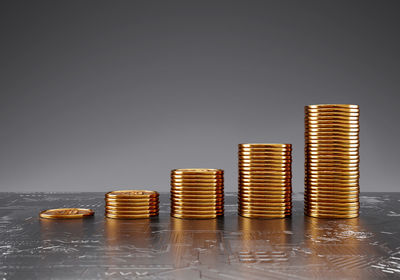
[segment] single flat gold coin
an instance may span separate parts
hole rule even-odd
[[[56,209],[51,209],[45,210],[39,213],[40,218],[53,219],[77,219],[82,218],[89,217],[94,215],[94,211],[90,209],[78,208],[60,208]]]

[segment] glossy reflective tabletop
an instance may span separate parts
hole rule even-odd
[[[67,193],[63,194],[35,193],[17,194],[0,192],[0,279],[311,279],[400,279],[400,193],[361,193],[361,217],[355,219],[333,220],[309,218],[303,216],[302,194],[294,194],[294,213],[290,219],[258,220],[237,217],[236,194],[228,193],[225,197],[225,217],[217,220],[182,220],[169,217],[169,198],[167,194],[161,195],[160,217],[149,220],[112,220],[104,218],[104,193]],[[38,218],[38,213],[45,208],[77,207],[90,208],[96,211],[95,217],[84,220],[47,220]]]

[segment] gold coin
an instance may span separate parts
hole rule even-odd
[[[305,112],[305,122],[309,121],[310,120],[330,120],[355,121],[359,121],[359,113],[349,114],[333,113],[323,112],[317,113],[319,112]]]
[[[341,194],[339,193],[346,194],[355,194],[359,192],[359,186],[336,186],[332,187],[326,186],[306,186],[305,189],[306,192],[312,194],[312,193],[316,194],[320,193],[321,194],[336,193]]]
[[[321,157],[311,156],[305,155],[305,164],[330,164],[335,165],[333,164],[342,165],[353,165],[358,166],[360,161],[359,159],[355,158],[354,159],[347,157],[341,157],[343,158],[338,157],[334,158],[335,157],[329,158],[325,157]]]
[[[278,181],[284,180],[288,180],[292,178],[291,172],[287,172],[283,174],[276,173],[270,172],[265,172],[263,173],[265,181],[274,180],[280,180]],[[240,172],[239,178],[241,178],[241,174]]]
[[[190,215],[175,213],[171,213],[171,216],[175,218],[186,219],[212,219],[216,218],[222,215],[211,214],[213,215]]]
[[[136,199],[132,199],[116,198],[118,199],[112,198],[105,198],[105,201],[108,203],[112,203],[116,204],[121,203],[133,203],[131,204],[140,203],[158,203],[159,199],[157,198],[152,198]]]
[[[349,210],[329,210],[315,209],[305,208],[304,210],[308,213],[328,214],[342,215],[355,214],[359,212],[359,209]]]
[[[288,206],[286,207],[291,207],[291,198],[286,198],[288,199],[280,199],[272,200],[274,199],[267,200],[263,199],[265,200],[243,200],[239,199],[239,200],[240,205],[247,206],[245,205],[249,206],[254,205],[254,206],[261,205],[271,204],[276,205],[281,204],[285,204]]]
[[[240,200],[245,200],[258,198],[256,199],[282,199],[291,198],[292,191],[289,189],[285,191],[278,191],[274,192],[272,191],[252,190],[244,190],[240,189],[238,192],[238,196]]]
[[[274,162],[267,160],[260,161],[252,160],[239,160],[239,168],[246,168],[257,167],[261,168],[281,170],[284,169],[290,169],[291,165],[291,161],[278,161]]]
[[[240,216],[247,218],[264,219],[284,218],[289,216],[291,215],[283,214],[273,214],[271,215],[257,214],[239,213]]]
[[[191,205],[179,204],[171,203],[171,208],[184,210],[185,209],[191,210],[195,209],[204,210],[223,210],[222,205],[223,204],[219,205]]]
[[[255,205],[243,205],[239,204],[239,207],[240,211],[280,211],[284,211],[288,210],[288,205],[282,205],[284,206],[270,204],[266,204],[262,205],[258,204],[257,206]]]
[[[279,151],[275,152],[265,151],[240,151],[239,149],[238,154],[239,158],[254,158],[260,157],[264,158],[277,159],[290,159],[292,155],[292,152],[290,151]]]
[[[292,176],[288,176],[288,180],[284,181],[286,182],[270,182],[269,179],[271,177],[267,176],[263,177],[262,179],[258,178],[247,178],[240,176],[239,177],[239,184],[244,185],[242,186],[255,185],[276,187],[283,187],[290,186],[291,184],[291,180],[289,180],[291,177]]]
[[[323,115],[307,114],[306,112],[305,117],[305,123],[308,124],[330,123],[341,125],[358,125],[359,123],[359,117],[358,115],[350,116],[346,116],[346,117],[338,115],[332,117],[328,115]]]
[[[321,202],[338,203],[352,203],[359,202],[359,195],[354,195],[342,196],[333,194],[329,195],[320,195],[310,196],[312,195],[305,194],[305,195],[304,199],[305,203],[317,203]]]
[[[269,169],[252,169],[244,169],[240,168],[239,171],[239,176],[246,177],[255,177],[257,176],[265,178],[269,178],[271,175],[272,174],[277,174],[275,175],[283,174],[287,176],[284,176],[290,178],[291,173],[290,170],[288,170],[282,173],[282,171],[276,171]]]
[[[359,194],[358,192],[352,193],[343,193],[339,192],[323,193],[314,193],[306,192],[304,195],[304,200],[307,201],[316,201],[314,202],[323,201],[329,201],[327,200],[334,201],[332,200],[343,202],[349,201],[348,202],[354,201],[358,201],[359,199]]]
[[[328,109],[319,110],[321,109],[309,109],[305,110],[305,115],[308,116],[327,116],[327,117],[331,116],[354,117],[358,117],[360,114],[359,110],[355,109],[356,110],[346,110],[330,109],[326,108]]]
[[[329,177],[338,178],[356,178],[360,175],[358,170],[348,170],[336,168],[329,169],[327,168],[323,168],[319,169],[309,167],[311,168],[307,168],[307,176],[312,176],[318,178],[331,178]]]
[[[137,216],[137,215],[141,216],[142,215],[152,215],[154,216],[159,214],[159,212],[158,210],[146,211],[116,211],[106,210],[105,213],[106,217],[108,215],[122,216],[129,215],[129,216],[133,215]]]
[[[121,202],[107,201],[106,199],[106,206],[119,207],[158,207],[159,203],[159,201],[149,202]]]
[[[256,202],[260,203],[277,202],[286,202],[291,200],[291,194],[285,195],[245,195],[241,194],[238,199],[242,202]]]
[[[219,178],[205,179],[201,178],[197,179],[189,178],[176,178],[172,177],[171,180],[174,184],[195,184],[199,183],[204,184],[223,184],[223,178]]]
[[[171,186],[184,187],[215,187],[213,188],[223,187],[223,183],[219,182],[215,183],[204,183],[200,182],[196,183],[181,183],[173,181],[171,181]]]
[[[257,147],[266,148],[291,148],[292,146],[292,144],[276,143],[242,143],[237,145],[240,147],[245,148],[255,148],[253,147],[259,148]]]
[[[346,209],[351,210],[355,210],[359,209],[360,205],[359,202],[349,203],[344,203],[326,202],[307,202],[305,205],[305,207],[315,209],[325,209],[323,208],[337,210],[343,209],[346,210]]]
[[[137,215],[117,215],[109,213],[106,213],[106,217],[108,218],[117,219],[135,219],[150,218],[158,215],[158,213],[139,214]]]
[[[358,213],[343,215],[328,214],[314,213],[305,213],[305,215],[316,218],[327,218],[331,219],[338,218],[355,218],[359,216],[359,214]]]
[[[342,148],[329,146],[328,148],[320,147],[311,147],[306,145],[306,150],[305,148],[306,153],[307,155],[307,153],[311,155],[311,153],[341,153],[345,154],[350,153],[359,153],[359,147],[349,148]]]
[[[343,198],[358,197],[360,191],[359,187],[358,189],[354,188],[349,190],[340,190],[328,189],[328,188],[324,190],[306,188],[304,194],[310,197],[310,198],[314,197],[318,197],[322,198],[329,195],[333,196],[334,195],[339,196],[343,196]]]
[[[244,209],[240,209],[239,212],[241,214],[259,214],[270,215],[279,214],[277,215],[285,214],[287,215],[291,213],[291,211],[290,209],[276,210],[256,210]]]
[[[222,187],[203,187],[189,186],[191,187],[185,186],[184,187],[178,186],[171,186],[171,190],[178,191],[195,191],[210,192],[214,193],[215,192],[223,192],[224,190],[224,188]]]
[[[90,209],[78,208],[60,208],[56,209],[48,209],[43,211],[39,213],[40,218],[53,219],[75,219],[88,217],[94,215],[94,211]]]
[[[355,151],[348,151],[344,152],[338,151],[321,151],[311,150],[307,150],[305,154],[307,158],[308,157],[315,158],[321,157],[323,158],[328,157],[349,158],[353,159],[355,158],[359,158],[359,152]]]
[[[291,188],[291,184],[281,184],[283,185],[275,184],[261,183],[249,182],[245,182],[239,181],[239,188],[244,190],[249,189],[249,190],[253,189],[255,190],[259,189],[272,190],[286,190]]]
[[[222,196],[224,194],[223,191],[202,191],[196,190],[192,191],[184,190],[172,190],[171,188],[171,194],[178,195],[183,195],[181,196],[190,195],[196,195],[194,196],[201,195],[220,195]]]
[[[223,214],[223,209],[205,209],[207,210],[201,209],[193,209],[191,210],[187,208],[181,209],[183,208],[175,207],[171,207],[171,212],[173,212],[175,214],[183,214],[196,215],[208,215],[219,214]]]
[[[171,194],[171,198],[180,198],[187,199],[185,198],[192,199],[190,198],[201,199],[205,199],[218,198],[222,198],[223,196],[222,192],[221,194],[216,193],[218,194],[182,194],[174,192],[171,191],[170,194]]]
[[[250,201],[252,202],[244,201],[240,201],[239,199],[239,206],[244,207],[253,207],[251,206],[258,207],[262,207],[271,205],[272,206],[290,207],[291,207],[292,203],[291,201],[281,202],[258,202]]]
[[[139,198],[137,199],[155,198],[159,197],[159,193],[154,191],[142,190],[119,190],[117,191],[113,191],[109,192],[104,195],[108,198],[110,198],[119,199],[117,198],[126,199],[132,199]]]
[[[205,180],[214,180],[223,181],[224,178],[223,175],[171,175],[171,181],[176,181],[178,182],[183,180],[185,181],[189,181],[189,180],[193,181],[197,181],[199,182]]]
[[[175,169],[171,171],[171,174],[191,175],[204,175],[204,174],[208,175],[219,174],[223,174],[224,171],[221,169],[216,169],[198,168],[193,168],[189,169]]]
[[[119,206],[110,206],[106,205],[105,207],[106,211],[143,211],[154,211],[154,210],[158,211],[159,207],[157,206],[137,206],[133,207]]]
[[[252,158],[239,158],[238,162],[239,166],[266,166],[274,168],[286,168],[291,166],[293,160],[289,159],[272,160],[269,158],[254,157]]]
[[[178,202],[196,202],[200,203],[207,202],[211,203],[224,201],[224,197],[223,196],[207,197],[206,198],[200,197],[195,196],[195,197],[190,196],[188,197],[184,197],[172,196],[171,194],[171,201]]]
[[[271,150],[257,151],[244,151],[240,149],[238,151],[239,156],[249,157],[256,156],[260,156],[271,157],[269,156],[278,157],[290,157],[291,155],[291,150],[286,150],[278,151],[280,150],[275,150],[269,151]]]
[[[346,183],[348,184],[343,183],[341,184],[337,182],[307,182],[306,187],[311,190],[322,190],[320,191],[327,190],[332,190],[332,191],[336,190],[340,191],[341,190],[345,190],[347,191],[352,190],[354,191],[359,189],[359,184],[355,183]]]

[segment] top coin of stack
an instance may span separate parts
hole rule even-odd
[[[358,216],[359,208],[359,109],[358,105],[335,104],[324,104],[320,105],[310,105],[305,107],[305,214],[313,217],[328,218],[350,218]]]
[[[223,179],[223,170],[219,169],[176,169],[171,171],[171,216],[177,218],[200,219],[214,218],[223,215],[224,192]]]
[[[153,216],[157,216],[159,212],[159,195],[156,191],[138,190],[120,190],[106,193],[105,198],[106,203],[105,210],[105,215],[107,218],[126,219],[148,218]]]
[[[291,152],[292,148],[291,144],[268,144],[256,143],[254,144],[239,144],[239,192],[238,196],[239,208],[239,214],[244,217],[255,218],[282,218],[291,215],[291,160]]]

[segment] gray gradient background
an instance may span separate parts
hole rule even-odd
[[[226,191],[237,190],[237,144],[243,142],[282,142],[294,144],[294,191],[303,190],[303,105],[323,103],[359,103],[361,111],[361,191],[399,191],[400,168],[399,129],[400,1],[92,1],[0,1],[0,107],[1,144],[0,149],[0,191],[104,191],[117,188],[134,187],[152,188],[161,191],[169,191],[169,173],[172,168],[201,167],[223,168],[226,173]]]

